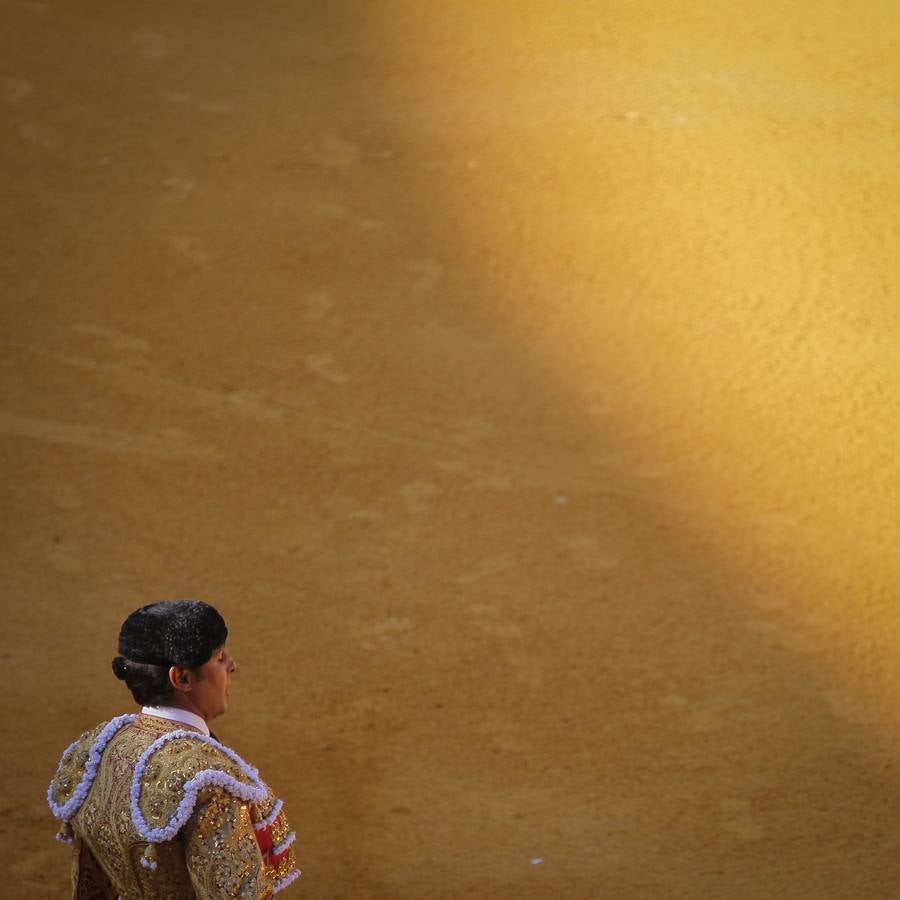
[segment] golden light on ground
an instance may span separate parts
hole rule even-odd
[[[897,172],[898,28],[888,4],[845,7],[679,3],[560,9],[538,4],[498,5],[440,26],[425,44],[405,40],[407,29],[428,30],[427,16],[373,23],[396,53],[387,77],[413,143],[451,147],[463,158],[490,118],[491,138],[478,146],[466,177],[437,179],[421,187],[470,264],[492,280],[498,317],[516,330],[594,428],[600,448],[611,445],[635,462],[623,475],[639,493],[651,487],[661,516],[767,581],[764,598],[735,595],[735,603],[762,603],[767,619],[754,624],[844,673],[860,717],[897,730],[900,645],[896,588],[900,571],[896,514],[900,471],[900,313],[896,257],[900,183]],[[442,91],[457,97],[453,115],[430,118],[427,100]]]

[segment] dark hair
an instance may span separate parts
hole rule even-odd
[[[173,665],[193,668],[204,664],[209,660],[214,650],[225,643],[228,633],[226,624],[216,609],[203,601],[191,600],[159,601],[145,606],[130,614],[123,623],[119,636],[118,651],[126,660],[168,668]]]
[[[143,706],[165,705],[172,695],[173,687],[169,680],[169,667],[133,661],[117,655],[112,661],[112,671],[119,680],[123,680],[137,703]]]

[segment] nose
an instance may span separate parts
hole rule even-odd
[[[237,665],[233,657],[229,656],[229,665],[228,669],[230,673],[234,674],[237,670]]]

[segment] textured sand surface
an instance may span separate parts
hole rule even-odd
[[[219,735],[255,764],[288,802],[305,874],[291,896],[343,900],[671,898],[883,898],[900,896],[900,636],[897,490],[900,479],[900,302],[898,296],[900,25],[895,3],[472,3],[3,1],[0,5],[2,298],[0,436],[3,510],[2,807],[4,898],[66,897],[68,854],[57,844],[43,792],[61,751],[83,728],[131,708],[108,668],[120,620],[135,606],[162,597],[203,596],[226,613],[240,670]]]

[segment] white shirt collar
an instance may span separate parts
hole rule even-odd
[[[141,709],[143,714],[155,717],[177,722],[191,726],[199,730],[207,736],[211,734],[206,722],[198,715],[186,710],[180,708],[168,707],[145,706]]]

